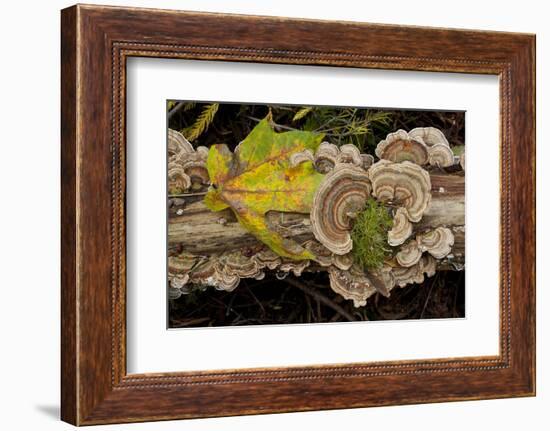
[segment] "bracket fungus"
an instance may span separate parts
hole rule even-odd
[[[433,166],[447,167],[451,166],[455,163],[454,156],[449,143],[442,131],[434,127],[420,127],[412,129],[408,134],[411,138],[423,141],[428,148],[428,163]]]
[[[235,289],[239,283],[240,279],[238,276],[218,272],[219,268],[217,264],[217,257],[212,257],[197,265],[189,274],[190,277],[189,282],[202,287],[212,286],[219,290],[231,291]]]
[[[413,129],[409,132],[402,130],[388,134],[385,140],[380,141],[376,149],[376,154],[380,159],[389,160],[394,162],[411,161],[419,165],[424,165],[429,164],[433,166],[446,167],[451,166],[455,163],[454,156],[448,141],[439,129],[432,127],[421,127]]]
[[[337,163],[349,163],[358,166],[363,166],[363,160],[360,151],[355,145],[351,144],[343,144],[339,149],[339,153],[337,157]]]
[[[345,144],[340,147],[327,142],[322,142],[317,149],[313,159],[316,170],[321,173],[327,173],[334,169],[337,164],[350,164],[367,169],[372,163],[374,159],[369,155],[365,154],[361,154],[360,150],[353,144]]]
[[[343,255],[333,254],[332,257],[332,264],[339,269],[344,270],[348,270],[352,267],[354,260],[352,255],[348,253],[348,254]]]
[[[168,272],[171,274],[180,274],[189,273],[193,267],[197,265],[199,258],[190,254],[185,253],[181,253],[177,255],[173,255],[168,257]]]
[[[429,147],[433,146],[437,144],[443,144],[449,147],[449,143],[442,131],[434,127],[418,127],[411,130],[408,134],[411,138],[420,140],[426,144]]]
[[[181,289],[188,283],[189,279],[189,275],[187,274],[177,274],[173,275],[170,281],[170,286],[175,289]]]
[[[169,299],[176,299],[185,294],[190,294],[191,290],[188,285],[189,278],[189,274],[169,274]]]
[[[436,261],[431,255],[424,255],[416,264],[409,267],[396,267],[391,270],[395,285],[400,287],[404,287],[412,283],[423,283],[425,276],[430,277],[434,275],[436,270]]]
[[[194,153],[186,153],[185,156],[180,156],[179,160],[186,174],[190,177],[193,184],[199,186],[207,185],[210,184],[210,179],[206,165],[208,153],[206,147],[199,147]]]
[[[407,210],[403,207],[399,207],[396,211],[393,220],[393,225],[392,229],[388,231],[388,244],[392,246],[397,246],[402,244],[409,238],[412,233],[413,227],[411,223],[408,218]]]
[[[370,195],[371,187],[367,174],[363,169],[353,165],[345,164],[338,164],[323,180],[314,195],[310,216],[312,231],[316,239],[333,253],[343,255],[351,251],[352,247],[352,240],[350,234],[353,216],[363,208]]]
[[[450,147],[443,144],[436,144],[428,149],[429,157],[429,164],[433,166],[448,167],[454,165],[455,161],[454,155]]]
[[[339,149],[336,145],[326,142],[322,142],[317,149],[315,153],[314,162],[315,167],[319,173],[328,173],[333,169],[337,162],[337,158],[339,154]]]
[[[368,168],[374,164],[374,157],[370,154],[361,154],[362,164],[363,165],[361,165],[364,170],[368,170]]]
[[[396,259],[399,264],[403,267],[410,267],[414,265],[419,261],[422,256],[422,251],[416,239],[413,239],[401,247],[399,251],[396,255]]]
[[[314,260],[319,266],[324,267],[328,267],[332,265],[332,259],[333,253],[329,250],[323,245],[319,242],[313,239],[305,242],[302,246],[306,249],[310,251],[314,256]]]
[[[262,268],[266,268],[270,270],[274,270],[280,265],[282,261],[281,257],[274,252],[270,249],[266,247],[263,248],[251,258]]]
[[[381,160],[373,165],[367,172],[372,185],[372,194],[380,201],[406,208],[408,219],[413,222],[417,222],[421,220],[422,216],[428,207],[431,201],[431,183],[429,173],[418,165],[407,161],[399,163],[395,163],[385,160]]]
[[[292,272],[294,276],[298,277],[302,275],[303,271],[309,266],[310,262],[309,260],[293,261],[289,260],[283,262],[278,268],[280,272],[287,273]]]
[[[397,130],[399,131],[388,134],[384,140],[380,141],[376,148],[375,153],[380,159],[396,162],[410,161],[419,165],[423,165],[428,163],[428,148],[422,139],[416,139],[412,137],[404,130]]]
[[[237,251],[231,252],[224,253],[218,258],[216,263],[218,273],[226,273],[232,276],[236,276],[240,278],[253,278],[258,280],[263,278],[265,276],[260,266],[255,260],[251,259],[247,256],[243,255],[241,251]]]
[[[341,270],[335,267],[329,268],[329,273],[330,285],[332,289],[346,299],[353,300],[354,306],[358,307],[366,305],[366,300],[377,291],[375,290],[371,282],[362,270],[355,265],[346,271]]]
[[[305,150],[291,154],[290,159],[290,165],[291,167],[295,167],[299,165],[299,164],[307,161],[314,162],[314,156],[313,152],[309,149],[305,149]]]
[[[451,230],[445,227],[439,227],[424,233],[418,234],[416,237],[421,251],[426,251],[432,255],[435,259],[441,259],[448,255],[451,251],[451,249],[454,244],[454,236]]]
[[[181,133],[177,131],[172,129],[168,129],[168,154],[169,158],[179,157],[183,153],[191,153],[195,151],[192,145]]]
[[[404,267],[410,267],[418,262],[423,252],[427,252],[437,259],[441,259],[449,254],[454,243],[454,236],[451,230],[445,227],[438,227],[429,231],[417,234],[415,239],[410,241],[402,247],[396,255],[396,259],[399,264]]]
[[[353,257],[350,253],[342,255],[335,254],[333,253],[318,241],[314,240],[308,240],[303,245],[303,247],[312,252],[315,256],[314,261],[320,266],[326,268],[326,267],[335,266],[339,269],[344,270],[348,270],[353,264]]]
[[[184,191],[194,185],[198,187],[209,184],[209,177],[206,164],[208,153],[208,148],[200,146],[195,150],[186,138],[179,132],[169,128],[168,133],[168,153],[169,159],[168,168],[169,190]]]
[[[187,190],[191,187],[192,183],[191,179],[185,172],[182,166],[176,162],[169,162],[168,167],[168,188],[169,194],[179,194]]]

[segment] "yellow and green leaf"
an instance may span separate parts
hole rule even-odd
[[[324,175],[317,172],[309,160],[294,166],[290,165],[290,155],[308,149],[315,151],[324,136],[310,132],[296,131],[275,133],[265,118],[252,131],[239,145],[233,155],[225,145],[216,145],[211,147],[207,162],[207,167],[212,184],[205,198],[205,203],[212,211],[219,211],[228,207],[232,209],[240,223],[260,240],[281,256],[293,259],[313,259],[313,255],[294,241],[284,237],[270,228],[265,219],[265,214],[269,211],[304,213],[310,213],[313,196]]]

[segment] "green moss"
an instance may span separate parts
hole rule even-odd
[[[387,232],[391,228],[393,223],[392,218],[386,208],[375,200],[371,198],[366,202],[366,206],[357,216],[355,220],[351,235],[353,242],[353,247],[352,252],[356,262],[364,268],[379,268],[387,257],[391,254],[391,249],[387,242]]]
[[[463,145],[456,145],[452,147],[451,146],[452,151],[455,156],[459,156],[463,154],[465,149],[465,146]]]

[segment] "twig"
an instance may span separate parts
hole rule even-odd
[[[419,319],[422,319],[425,311],[427,307],[427,305],[431,295],[431,293],[435,284],[438,280],[438,279],[437,275],[433,280],[424,303],[424,305],[420,315]]]
[[[355,318],[341,307],[325,296],[319,292],[309,287],[297,280],[291,278],[287,278],[286,281],[289,284],[301,290],[305,293],[309,295],[318,300],[327,306],[331,308],[349,321],[355,321]]]
[[[168,120],[169,120],[184,106],[186,102],[179,101],[169,112],[168,115]]]
[[[177,327],[186,327],[196,325],[209,321],[211,319],[208,317],[202,317],[200,318],[189,319],[183,320],[173,320],[173,324],[174,323],[178,325]]]
[[[244,283],[244,285],[256,303],[258,304],[262,311],[262,313],[265,317],[265,315],[266,314],[264,306],[262,304],[254,294],[248,285],[248,283]]]
[[[278,124],[272,121],[272,123],[275,128],[279,128],[285,130],[294,131],[298,131],[299,129],[294,128]],[[247,114],[246,118],[248,118],[254,121],[258,122],[263,121],[260,119],[252,116],[248,116]]]
[[[167,196],[170,198],[181,198],[185,197],[202,196],[206,195],[209,192],[197,192],[195,193],[190,193],[178,194],[174,194]]]

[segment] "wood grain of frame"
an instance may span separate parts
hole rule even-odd
[[[359,407],[535,395],[535,35],[338,22],[78,5],[62,11],[61,45],[62,51],[62,149],[62,236],[61,415],[63,420],[78,425]],[[500,76],[501,197],[500,236],[500,352],[498,356],[278,368],[127,375],[125,343],[125,138],[126,58],[133,56],[207,60],[341,66],[363,68],[491,74]]]

